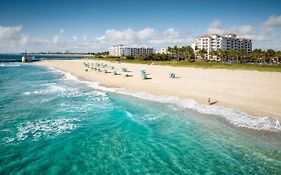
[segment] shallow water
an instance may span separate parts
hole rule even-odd
[[[281,174],[281,136],[279,131],[271,131],[250,129],[238,127],[222,116],[203,114],[196,111],[183,108],[174,105],[145,100],[125,95],[94,89],[85,84],[68,77],[69,75],[41,67],[28,64],[10,63],[3,63],[0,69],[0,174],[264,174]]]

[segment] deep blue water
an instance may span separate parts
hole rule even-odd
[[[59,59],[78,59],[82,58],[82,56],[72,55],[74,56],[64,55],[55,55],[39,54],[30,54],[27,56],[33,57],[34,55],[34,59],[37,60],[44,60],[46,59],[50,60],[54,59],[58,60]],[[16,60],[21,61],[21,59],[23,55],[21,54],[0,54],[0,61],[3,60]]]
[[[74,80],[62,73],[42,67],[30,64],[12,63],[3,63],[0,67],[0,174],[240,174],[281,174],[281,140],[280,132],[260,131],[252,129],[237,128],[221,117],[212,115],[203,114],[190,110],[183,109],[170,104],[166,104],[144,100],[124,95],[94,89],[83,83]]]

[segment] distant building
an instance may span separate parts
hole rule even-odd
[[[195,51],[195,48],[201,49],[205,49],[207,51],[206,58],[204,59],[213,60],[217,60],[217,58],[210,55],[211,50],[220,50],[218,49],[225,50],[246,50],[248,53],[252,51],[252,42],[250,39],[238,38],[236,34],[233,34],[231,33],[224,36],[219,35],[215,34],[209,35],[205,35],[198,37],[192,45],[192,46]]]
[[[162,54],[168,54],[168,49],[166,48],[161,48],[159,53]]]
[[[122,45],[116,45],[109,48],[109,55],[114,56],[133,56],[140,55],[151,54],[155,53],[155,50],[153,48],[149,47],[126,47]]]
[[[122,45],[115,45],[117,46],[113,46],[109,48],[109,55],[114,56],[123,56],[124,54],[124,46]]]

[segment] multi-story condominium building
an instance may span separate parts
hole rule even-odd
[[[114,56],[123,56],[124,54],[124,49],[125,49],[123,45],[116,45],[109,48],[109,55]]]
[[[219,50],[217,49],[226,50],[246,50],[247,52],[251,52],[252,50],[252,42],[250,39],[238,38],[236,34],[233,34],[231,33],[224,36],[219,35],[215,34],[209,35],[199,36],[201,37],[196,38],[195,43],[192,44],[194,51],[197,46],[197,49],[205,49],[207,52],[205,59],[212,60],[217,60],[220,59],[215,56],[211,56],[210,52],[212,51],[210,50]],[[198,57],[198,54],[195,55]]]
[[[155,53],[154,49],[150,47],[126,47],[122,45],[116,45],[109,48],[109,55],[114,56],[133,56],[138,55],[151,54]]]

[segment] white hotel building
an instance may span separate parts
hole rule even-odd
[[[155,53],[155,50],[153,48],[149,47],[126,47],[122,45],[116,45],[109,48],[109,55],[114,56],[131,56],[140,55],[151,54]]]
[[[216,60],[219,58],[213,57],[210,54],[211,50],[217,50],[219,49],[224,50],[246,50],[248,53],[252,51],[252,42],[250,39],[238,38],[236,34],[233,34],[231,33],[224,36],[219,35],[215,34],[210,35],[206,35],[196,38],[196,40],[193,44],[192,46],[195,51],[196,46],[199,49],[205,49],[207,52],[206,59],[211,60]]]

